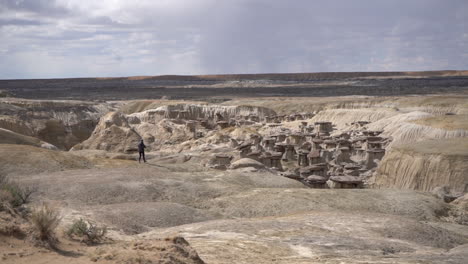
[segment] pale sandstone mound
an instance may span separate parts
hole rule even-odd
[[[119,112],[112,112],[102,117],[92,134],[91,137],[81,143],[74,146],[72,150],[92,149],[109,151],[114,152],[121,152],[132,153],[137,151],[137,146],[140,140],[144,139],[148,151],[159,149],[161,145],[168,144],[172,145],[177,143],[181,143],[193,138],[193,134],[186,127],[184,123],[177,123],[164,119],[155,124],[143,122],[139,122],[136,124],[132,124],[127,120],[135,120],[126,116]]]
[[[376,122],[369,124],[368,127],[371,130],[379,130],[384,131],[382,135],[392,137],[393,139],[392,145],[396,145],[402,143],[420,141],[430,139],[442,139],[464,137],[468,137],[468,131],[458,126],[451,129],[442,128],[440,122],[438,126],[427,126],[428,122],[422,122],[418,120],[425,120],[440,119],[441,123],[446,122],[444,117],[435,117],[434,115],[424,112],[416,111],[412,112],[399,114],[389,118],[382,119]],[[450,123],[450,118],[447,122]]]
[[[74,145],[88,138],[101,116],[114,108],[113,104],[105,103],[97,103],[78,101],[59,101],[29,100],[10,98],[5,98],[0,103],[0,128],[8,129],[18,133],[39,138],[39,139],[54,145],[63,150],[68,150]]]
[[[72,150],[89,149],[93,149],[117,152],[126,152],[130,146],[136,147],[141,137],[130,127],[126,118],[124,115],[118,112],[111,112],[102,117],[92,134],[90,138],[81,143],[74,146]]]
[[[48,149],[57,149],[56,147],[46,142],[40,140],[36,138],[16,133],[12,131],[0,128],[0,144],[12,144],[29,145],[37,147],[40,147]]]
[[[248,158],[243,158],[234,162],[230,165],[229,169],[233,169],[233,170],[237,169],[250,167],[252,168],[261,169],[265,168],[265,165],[255,160]]]
[[[455,139],[422,141],[416,143],[401,145],[395,145],[391,151],[385,155],[379,166],[375,179],[376,186],[385,187],[430,191],[436,187],[441,186],[449,186],[452,190],[462,192],[468,191],[468,138],[457,138]]]
[[[76,156],[66,152],[62,152],[24,145],[0,144],[0,174],[7,175],[26,175],[35,174],[43,172],[50,172],[76,169],[89,168],[94,167],[89,160],[83,157]]]
[[[451,131],[458,130],[468,130],[468,114],[445,114],[443,115],[438,115],[412,121],[412,123],[418,124]]]
[[[402,112],[422,111],[428,113],[442,115],[446,113],[468,114],[468,106],[467,102],[468,96],[461,94],[456,95],[437,95],[415,96],[388,97],[356,96],[322,97],[264,97],[235,99],[221,103],[224,105],[238,105],[245,104],[266,107],[274,110],[279,114],[292,114],[302,112],[314,112],[332,109],[353,109],[376,108],[387,108],[394,111],[398,109]]]

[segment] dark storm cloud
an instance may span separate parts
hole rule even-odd
[[[355,1],[335,0],[297,0],[283,1],[261,0],[235,0],[229,1],[201,0],[197,1],[189,0],[131,1],[117,0],[85,1],[81,0],[27,1],[0,0],[0,37],[4,40],[0,45],[0,78],[19,77],[113,76],[120,75],[276,72],[350,71],[467,69],[468,64],[468,0],[402,0],[386,1],[364,0]]]
[[[454,1],[449,4],[443,1],[275,1],[268,2],[264,1],[254,3],[245,1],[242,5],[230,4],[232,5],[221,4],[216,8],[218,13],[217,18],[224,21],[216,27],[209,27],[202,44],[202,61],[208,64],[217,61],[218,72],[230,71],[233,67],[238,71],[243,69],[247,72],[252,70],[261,71],[289,71],[285,66],[289,60],[302,62],[302,66],[290,67],[294,71],[300,69],[304,71],[343,70],[343,65],[349,65],[361,61],[366,65],[367,69],[359,68],[355,70],[372,69],[372,65],[365,62],[374,57],[373,52],[380,56],[385,56],[391,59],[404,54],[408,58],[422,55],[431,57],[435,54],[450,52],[457,41],[462,41],[465,46],[467,41],[462,39],[466,29],[467,14],[457,13],[457,9],[466,9],[467,3],[462,1]],[[354,68],[350,67],[345,69],[350,71]],[[432,65],[435,69],[439,65]]]

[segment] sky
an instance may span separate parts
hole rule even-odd
[[[202,74],[375,71],[468,70],[468,0],[140,0],[0,0],[0,79],[134,76],[174,74],[187,75]]]

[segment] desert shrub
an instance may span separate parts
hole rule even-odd
[[[0,186],[5,182],[9,181],[8,180],[7,176],[1,173],[0,174]]]
[[[17,207],[30,202],[31,196],[36,190],[35,188],[27,186],[21,186],[18,184],[14,182],[9,182],[2,187],[2,189],[8,192],[12,195],[13,199],[10,204],[14,207]]]
[[[0,211],[6,211],[10,209],[12,204],[14,200],[14,198],[11,194],[11,193],[5,190],[0,189]]]
[[[27,186],[23,186],[13,181],[11,181],[5,176],[0,175],[0,190],[4,193],[2,196],[6,197],[5,193],[9,193],[11,197],[8,201],[9,205],[13,207],[18,207],[29,202],[30,202],[31,196],[38,190],[34,187]]]
[[[67,235],[72,238],[77,237],[83,239],[84,242],[91,244],[97,243],[102,241],[107,233],[107,227],[103,226],[101,227],[92,222],[88,220],[84,220],[80,218],[79,220],[75,220],[71,226],[67,229]]]
[[[59,212],[55,209],[45,204],[40,207],[35,209],[34,209],[31,215],[31,221],[33,225],[33,231],[35,238],[41,240],[39,241],[48,242],[50,245],[56,242],[55,234],[55,230],[60,223],[61,219]]]

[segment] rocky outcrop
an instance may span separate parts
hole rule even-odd
[[[136,151],[136,147],[141,138],[129,125],[125,116],[118,112],[111,112],[102,117],[92,134],[90,138],[81,143],[74,146],[71,150],[94,149],[118,152],[127,152]],[[133,145],[133,149],[129,148]]]
[[[73,146],[87,139],[91,134],[101,116],[113,108],[112,104],[75,101],[42,101],[7,98],[0,101],[0,128],[4,128],[23,135],[36,137],[41,140],[56,146],[60,149],[67,150]]]
[[[468,138],[462,138],[460,139],[433,140],[417,142],[410,145],[398,146],[394,146],[391,151],[385,155],[378,168],[375,178],[375,186],[383,188],[397,188],[430,191],[439,186],[449,186],[453,191],[462,192],[468,192]]]
[[[247,167],[258,169],[263,169],[266,167],[261,162],[248,158],[242,158],[232,163],[229,168],[233,170],[243,168],[249,168]]]
[[[128,115],[118,112],[112,112],[101,118],[90,138],[79,144],[73,147],[73,150],[88,149],[98,149],[116,152],[125,152],[129,153],[134,152],[139,140],[143,139],[149,150],[158,150],[164,147],[169,147],[174,151],[173,146],[197,138],[197,131],[206,136],[208,143],[215,143],[216,139],[215,131],[225,131],[216,126],[218,121],[227,121],[237,117],[255,116],[261,118],[269,114],[274,114],[274,111],[266,108],[245,106],[236,107],[213,105],[175,104],[177,105],[168,105]],[[229,136],[220,133],[218,141],[229,142]],[[233,128],[231,132],[235,134],[238,129]],[[244,130],[243,136],[247,135]]]
[[[272,110],[264,107],[242,106],[232,106],[210,105],[182,104],[176,104],[174,105],[167,105],[137,113],[129,115],[131,117],[135,117],[143,122],[156,123],[163,119],[175,119],[196,120],[203,119],[213,123],[220,120],[227,121],[238,116],[243,116],[256,115],[261,119],[267,116],[277,114]]]

